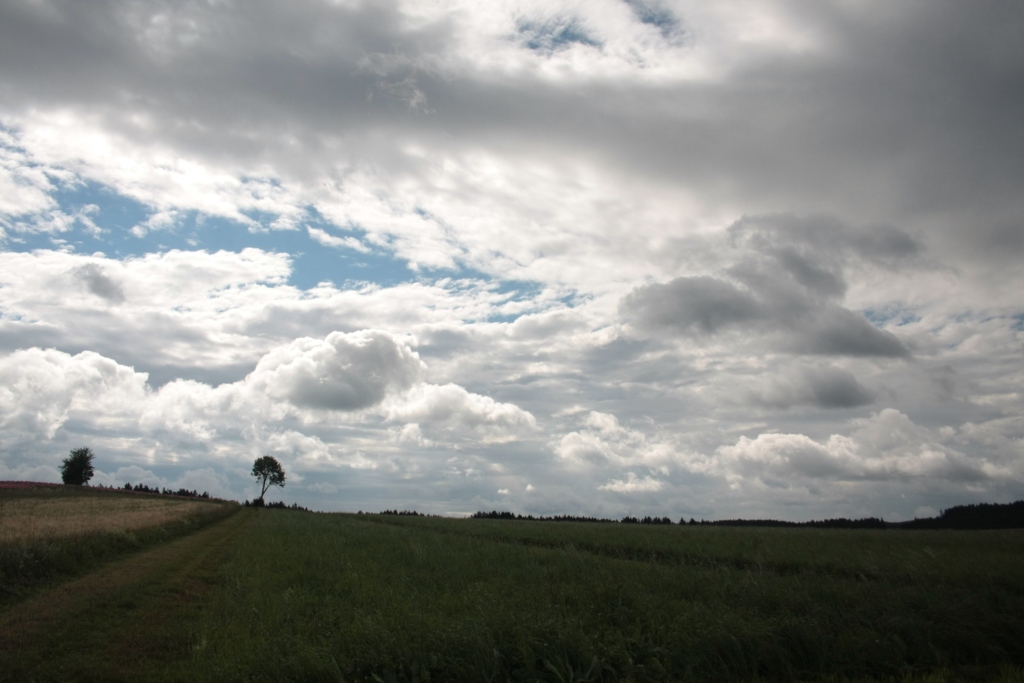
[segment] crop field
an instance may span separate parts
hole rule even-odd
[[[661,526],[450,519],[246,509],[206,529],[104,566],[94,573],[0,613],[0,654],[7,637],[9,661],[0,670],[0,680],[331,681],[818,681],[1024,681],[1024,531],[888,531]],[[42,626],[38,615],[49,611],[56,615]]]
[[[177,675],[195,680],[298,681],[635,681],[776,680],[1020,680],[1024,658],[1024,535],[1020,532],[909,532],[660,527],[261,512],[237,541],[193,626],[192,651]]]
[[[18,599],[31,590],[59,578],[78,575],[118,555],[189,532],[226,516],[239,507],[234,504],[79,487],[53,487],[41,488],[0,488],[0,605]]]
[[[165,496],[152,496],[116,493],[111,495],[79,496],[68,495],[58,490],[48,489],[36,495],[6,496],[0,495],[0,544],[21,540],[65,538],[100,532],[127,531],[162,525],[191,516],[200,515],[211,508],[207,502],[176,499]]]

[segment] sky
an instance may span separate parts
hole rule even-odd
[[[182,487],[240,500],[258,496],[251,463],[267,453],[282,462],[288,481],[267,498],[329,511],[408,509],[452,516],[493,509],[540,515],[653,515],[701,519],[931,516],[952,505],[1024,499],[1024,3],[1006,1],[560,0],[289,0],[0,0],[0,479],[60,481],[59,464],[73,447],[96,452],[94,484]]]

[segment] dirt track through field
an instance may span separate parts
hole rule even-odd
[[[253,518],[254,511],[241,510],[228,519],[191,534],[108,565],[88,575],[13,606],[0,613],[0,681],[89,681],[148,680],[151,672],[160,670],[160,662],[170,662],[189,656],[188,618],[200,597],[209,586],[231,542]]]

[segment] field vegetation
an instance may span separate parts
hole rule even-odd
[[[236,538],[192,625],[191,654],[165,675],[177,679],[219,681],[638,681],[784,680],[1021,680],[1024,659],[1024,532],[875,531],[535,523],[394,516],[322,514],[263,509]]]
[[[0,584],[8,598],[0,613],[0,680],[335,681],[560,681],[895,681],[1024,680],[1024,530],[971,531],[818,529],[438,518],[410,515],[315,514],[293,506],[245,508],[237,504],[75,487],[0,491]],[[98,570],[44,592],[39,588],[100,565]]]
[[[20,599],[34,588],[45,585],[56,579],[79,575],[120,554],[187,533],[237,511],[239,505],[231,503],[136,494],[130,492],[72,486],[58,487],[45,487],[0,489],[0,604]]]
[[[89,534],[139,530],[143,528],[162,525],[207,512],[210,508],[208,503],[134,495],[100,496],[63,495],[51,489],[40,495],[23,495],[12,498],[0,496],[0,545],[16,541],[58,539]]]

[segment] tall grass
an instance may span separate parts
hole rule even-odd
[[[168,498],[160,498],[137,495],[57,495],[50,489],[40,496],[22,496],[13,500],[7,500],[0,494],[0,545],[18,541],[30,541],[87,535],[99,532],[131,531],[148,527],[164,525],[179,519],[202,514],[209,508],[206,502]]]
[[[1016,530],[992,531],[832,530],[828,529],[588,524],[514,523],[491,520],[468,520],[458,523],[440,518],[366,515],[366,521],[533,546],[584,551],[610,557],[699,566],[714,566],[789,574],[820,574],[863,580],[916,582],[933,578],[971,583],[996,581],[1019,587],[1024,576],[1024,533]]]
[[[134,496],[118,492],[76,487],[0,491],[0,605],[21,599],[33,590],[59,579],[80,575],[106,561],[125,553],[188,533],[239,510],[238,504]]]
[[[236,544],[194,628],[192,659],[170,675],[189,680],[304,681],[652,681],[876,679],[914,677],[1017,676],[1024,661],[1024,578],[996,566],[1023,543],[1019,533],[963,537],[942,532],[919,534],[760,529],[612,528],[608,525],[406,519],[382,523],[379,517],[262,511]]]

